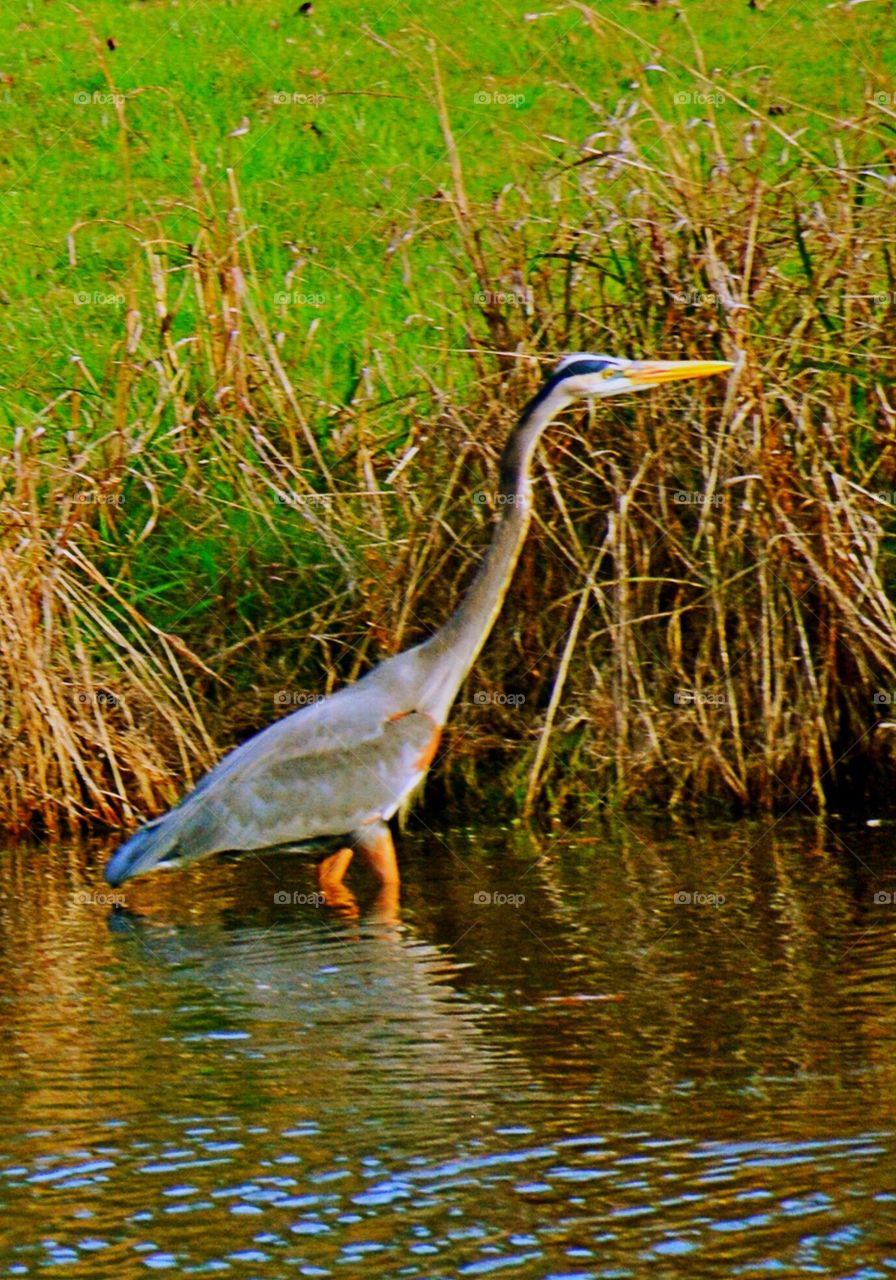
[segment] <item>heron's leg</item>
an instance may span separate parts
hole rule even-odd
[[[317,868],[318,886],[328,906],[344,907],[349,901],[354,902],[354,897],[342,883],[344,875],[352,858],[354,850],[350,847],[344,847],[320,861]]]
[[[396,857],[390,829],[384,821],[367,825],[354,835],[354,847],[359,851],[379,882],[376,898],[368,909],[368,918],[379,923],[395,924],[399,917],[399,875]]]
[[[383,886],[399,886],[399,874],[393,841],[389,827],[385,822],[375,822],[354,833],[354,846],[361,854]]]

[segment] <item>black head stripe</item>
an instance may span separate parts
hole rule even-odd
[[[570,363],[553,376],[558,381],[564,380],[569,377],[574,377],[592,374],[598,374],[614,366],[612,361],[606,360],[584,358]]]
[[[614,361],[584,356],[561,369],[550,374],[526,409],[527,414],[533,410],[551,395],[553,391],[570,377],[601,373],[608,369],[617,367]]]

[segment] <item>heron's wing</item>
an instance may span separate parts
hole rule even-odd
[[[441,729],[429,715],[413,709],[394,710],[394,691],[365,680],[279,721],[225,757],[183,803],[184,843],[197,852],[254,848],[350,833],[377,819],[390,817],[420,781],[436,751]]]
[[[388,723],[399,723],[404,716],[421,710],[418,699],[420,679],[418,650],[409,650],[386,661],[355,683],[306,705],[299,710],[276,721],[229,753],[200,781],[192,794],[196,795],[219,785],[238,774],[246,778],[256,771],[265,771],[274,763],[291,757],[325,756],[342,751],[350,752],[365,743],[379,739]]]

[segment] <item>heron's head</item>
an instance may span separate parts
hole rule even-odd
[[[600,354],[574,353],[563,358],[552,372],[543,390],[548,393],[556,391],[569,401],[593,397],[607,397],[644,390],[661,383],[705,377],[729,371],[734,366],[728,361],[652,361],[632,360]]]

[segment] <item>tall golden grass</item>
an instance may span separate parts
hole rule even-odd
[[[878,727],[896,690],[893,546],[896,475],[893,242],[892,140],[871,108],[851,122],[826,163],[759,111],[742,102],[739,128],[718,129],[709,103],[697,145],[693,129],[666,121],[645,89],[637,111],[622,110],[547,179],[553,204],[507,190],[485,209],[469,198],[444,101],[437,95],[454,182],[448,198],[458,247],[455,329],[398,387],[375,357],[350,404],[325,407],[299,365],[285,368],[270,299],[277,285],[257,271],[235,181],[213,194],[196,167],[191,246],[173,242],[162,216],[146,216],[129,280],[126,324],[101,386],[78,364],[72,387],[18,434],[4,461],[0,523],[0,794],[7,828],[119,822],[160,809],[237,737],[295,705],[294,689],[327,691],[437,626],[455,606],[489,535],[500,445],[550,359],[576,348],[662,358],[726,356],[738,364],[730,384],[686,386],[573,414],[547,436],[537,464],[538,517],[501,622],[455,713],[438,772],[447,787],[479,786],[498,760],[504,790],[526,807],[579,802],[824,808],[835,797],[879,794],[890,763],[888,732]],[[159,626],[139,573],[165,524],[226,531],[237,511],[270,547],[300,540],[321,568],[293,581],[296,599],[260,624],[225,618],[226,581],[212,609],[174,629]],[[273,573],[236,547],[232,572]],[[476,375],[455,392],[463,361]],[[85,226],[69,242],[73,263]]]

